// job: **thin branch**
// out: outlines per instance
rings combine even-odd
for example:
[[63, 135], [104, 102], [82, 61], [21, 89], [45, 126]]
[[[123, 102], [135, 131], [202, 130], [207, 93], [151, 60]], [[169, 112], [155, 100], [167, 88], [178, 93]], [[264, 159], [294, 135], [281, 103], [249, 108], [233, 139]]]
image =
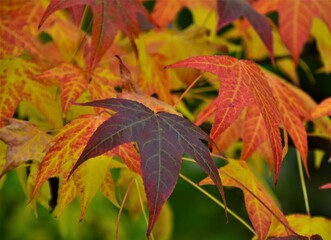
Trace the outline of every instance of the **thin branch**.
[[204, 73], [201, 73], [186, 89], [179, 98], [174, 105], [175, 108], [176, 106], [184, 97], [187, 93], [196, 83], [201, 77], [203, 74]]
[[[223, 204], [213, 196], [195, 183], [188, 178], [182, 174], [180, 174], [180, 177], [188, 183], [197, 189], [206, 196], [224, 209], [226, 209], [225, 208], [224, 204]], [[239, 216], [230, 209], [227, 206], [227, 212], [230, 214], [240, 222], [249, 230], [256, 236], [256, 233], [252, 227]]]
[[[144, 206], [142, 198], [140, 191], [139, 185], [137, 180], [135, 177], [134, 181], [135, 179], [135, 184], [138, 192], [138, 196], [142, 211], [145, 221], [148, 227], [148, 221], [146, 212]], [[150, 235], [151, 240], [154, 240], [154, 237], [152, 231]]]
[[304, 200], [306, 211], [309, 216], [311, 215], [310, 213], [310, 209], [309, 204], [307, 191], [305, 182], [303, 170], [302, 163], [298, 150], [296, 150], [297, 160], [298, 167], [299, 171], [300, 180], [302, 188], [302, 189]]
[[132, 187], [134, 180], [134, 178], [133, 178], [130, 183], [125, 194], [122, 202], [120, 208], [117, 220], [116, 227], [116, 240], [119, 240], [119, 225], [121, 216], [124, 206], [125, 203], [129, 193]]

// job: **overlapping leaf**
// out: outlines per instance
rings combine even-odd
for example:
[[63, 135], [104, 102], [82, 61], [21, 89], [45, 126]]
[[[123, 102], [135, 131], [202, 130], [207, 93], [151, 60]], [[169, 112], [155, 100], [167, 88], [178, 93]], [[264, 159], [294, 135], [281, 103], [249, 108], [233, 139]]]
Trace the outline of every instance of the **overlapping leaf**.
[[219, 19], [217, 28], [219, 29], [226, 25], [230, 23], [241, 16], [246, 17], [251, 24], [259, 35], [263, 42], [267, 48], [272, 59], [273, 57], [273, 40], [272, 35], [271, 28], [266, 17], [262, 15], [255, 11], [253, 7], [251, 6], [247, 0], [217, 0], [217, 8]]
[[[284, 215], [278, 207], [273, 201], [266, 190], [252, 172], [245, 161], [233, 160], [230, 159], [225, 167], [219, 168], [219, 173], [222, 177], [223, 185], [228, 186], [239, 188], [243, 190], [245, 201], [246, 209], [259, 239], [266, 239], [272, 223], [272, 218], [275, 218], [283, 224], [288, 225]], [[209, 184], [213, 184], [210, 178], [206, 178], [199, 183], [202, 185]]]
[[6, 157], [6, 161], [1, 173], [0, 178], [7, 172], [12, 169], [29, 160], [41, 161], [43, 157], [47, 151], [52, 137], [49, 135], [41, 131], [32, 124], [28, 122], [14, 119], [8, 119], [8, 125], [0, 129], [0, 140], [4, 141], [8, 146]]
[[170, 22], [174, 20], [179, 11], [180, 10], [184, 7], [187, 7], [192, 10], [192, 9], [196, 9], [206, 7], [213, 9], [215, 6], [215, 2], [211, 0], [206, 0], [202, 1], [196, 0], [157, 0], [152, 13], [152, 16], [154, 20], [158, 26], [163, 27], [167, 26]]
[[124, 143], [133, 142], [137, 142], [141, 158], [141, 169], [144, 182], [145, 190], [148, 201], [149, 214], [149, 223], [147, 234], [149, 236], [162, 207], [172, 192], [176, 184], [180, 169], [181, 157], [185, 152], [195, 159], [198, 164], [211, 178], [217, 186], [224, 200], [224, 196], [221, 182], [215, 165], [209, 153], [208, 149], [202, 142], [202, 140], [208, 141], [208, 137], [203, 131], [187, 120], [176, 115], [165, 112], [154, 112], [150, 109], [139, 103], [134, 101], [122, 99], [106, 99], [93, 102], [80, 104], [84, 106], [91, 106], [107, 108], [117, 112], [116, 114], [104, 122], [95, 132], [90, 139], [79, 159], [73, 168], [72, 172], [81, 164], [90, 158], [100, 155]]
[[[310, 238], [314, 235], [318, 235], [321, 236], [315, 239], [328, 239], [331, 235], [331, 220], [323, 217], [311, 217], [307, 215], [299, 214], [292, 214], [292, 215], [285, 216], [287, 220], [292, 229], [302, 236], [309, 237], [310, 239], [314, 239], [315, 238]], [[286, 230], [282, 225], [278, 225], [270, 234], [270, 236], [277, 237], [283, 237], [288, 236], [288, 232]]]
[[226, 56], [197, 56], [175, 63], [168, 67], [186, 67], [199, 69], [205, 71], [211, 72], [217, 75], [220, 79], [221, 86], [219, 95], [216, 104], [215, 120], [211, 132], [211, 137], [214, 139], [227, 129], [238, 117], [245, 107], [256, 106], [263, 119], [273, 154], [275, 165], [275, 182], [276, 184], [282, 159], [282, 145], [279, 130], [281, 121], [279, 111], [275, 107], [277, 104], [270, 87], [263, 72], [253, 63], [245, 60], [238, 60], [234, 58]]
[[329, 12], [331, 11], [331, 2], [327, 1], [293, 0], [295, 1], [272, 0], [274, 1], [265, 0], [260, 1], [256, 1], [253, 5], [256, 10], [262, 13], [266, 13], [277, 10], [279, 15], [279, 25], [281, 37], [291, 53], [296, 64], [297, 64], [304, 45], [308, 38], [311, 29], [313, 18], [316, 17], [322, 18], [326, 23], [331, 30], [331, 20]]
[[40, 72], [40, 67], [35, 63], [18, 58], [5, 58], [0, 60], [0, 104], [1, 118], [8, 118], [12, 117], [19, 103], [24, 100], [28, 101], [34, 104], [47, 120], [57, 129], [62, 126], [62, 121], [58, 106], [55, 97], [47, 86], [43, 85], [38, 82], [33, 80], [32, 76]]
[[51, 69], [45, 71], [40, 74], [34, 76], [33, 78], [43, 82], [47, 84], [55, 83], [55, 85], [59, 85], [60, 89], [61, 89], [60, 93], [60, 97], [62, 106], [62, 111], [65, 116], [68, 110], [72, 103], [76, 101], [81, 94], [85, 91], [88, 85], [87, 78], [83, 70], [71, 64], [63, 63]]
[[331, 116], [331, 97], [325, 99], [318, 105], [312, 109], [312, 118], [314, 119], [319, 118], [323, 116]]
[[79, 194], [81, 198], [82, 209], [81, 216], [82, 219], [88, 206], [95, 193], [101, 188], [103, 193], [116, 205], [117, 203], [114, 193], [114, 185], [111, 185], [111, 177], [108, 172], [110, 167], [123, 167], [124, 165], [112, 159], [113, 154], [109, 152], [108, 156], [100, 156], [92, 161], [86, 163], [78, 170], [74, 173], [73, 177], [67, 180], [70, 171], [75, 162], [79, 157], [89, 138], [100, 124], [107, 119], [105, 117], [92, 115], [85, 115], [74, 120], [65, 126], [54, 139], [54, 143], [45, 156], [39, 168], [32, 197], [32, 199], [46, 180], [52, 177], [62, 177], [59, 192], [59, 199], [58, 208], [56, 214], [60, 215], [68, 203], [69, 203]]
[[140, 13], [148, 17], [148, 14], [146, 10], [140, 2], [135, 0], [104, 0], [100, 1], [84, 0], [78, 2], [69, 0], [52, 0], [48, 6], [40, 22], [41, 26], [47, 18], [54, 12], [58, 10], [85, 4], [90, 6], [94, 16], [92, 32], [92, 41], [90, 59], [88, 66], [90, 75], [91, 74], [108, 48], [109, 48], [113, 41], [118, 30], [122, 30], [129, 38], [135, 49], [134, 36], [138, 34], [138, 22], [136, 14]]

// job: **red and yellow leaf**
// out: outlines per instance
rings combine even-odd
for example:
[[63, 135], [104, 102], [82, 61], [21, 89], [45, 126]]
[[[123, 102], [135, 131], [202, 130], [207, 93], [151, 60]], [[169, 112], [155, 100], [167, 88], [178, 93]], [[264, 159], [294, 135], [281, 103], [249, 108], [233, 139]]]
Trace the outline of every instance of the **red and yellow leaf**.
[[211, 138], [214, 139], [223, 132], [235, 121], [246, 106], [253, 105], [257, 106], [263, 118], [273, 154], [275, 163], [275, 184], [277, 181], [282, 159], [282, 144], [279, 129], [281, 121], [279, 112], [276, 107], [276, 101], [272, 94], [272, 91], [263, 72], [252, 62], [244, 60], [238, 60], [234, 58], [226, 56], [196, 56], [173, 64], [168, 66], [177, 68], [184, 67], [194, 68], [213, 73], [219, 77], [221, 85], [217, 99], [216, 105], [215, 120], [211, 132]]
[[[311, 237], [314, 235], [318, 235], [323, 239], [329, 239], [331, 235], [331, 220], [323, 217], [311, 217], [306, 215], [300, 214], [294, 214], [286, 216], [286, 218], [290, 226], [294, 231], [303, 236], [307, 237]], [[288, 232], [284, 228], [282, 225], [278, 225], [272, 232], [271, 230], [270, 236], [277, 237], [283, 237], [288, 236]], [[321, 238], [317, 238], [315, 239], [319, 239]]]
[[320, 104], [313, 108], [311, 114], [313, 119], [319, 118], [325, 116], [331, 116], [331, 97], [324, 99]]
[[[287, 223], [286, 219], [282, 212], [269, 195], [268, 193], [250, 169], [245, 161], [233, 160], [229, 160], [227, 165], [219, 169], [219, 173], [222, 178], [222, 181], [225, 186], [229, 186], [239, 188], [243, 191], [245, 200], [245, 204], [247, 212], [256, 232], [259, 239], [265, 239], [268, 235], [269, 230], [271, 226], [272, 220], [274, 218], [286, 225]], [[200, 185], [213, 184], [210, 178], [206, 178], [200, 182]]]
[[260, 0], [262, 1], [257, 1], [253, 4], [255, 9], [260, 12], [265, 13], [277, 10], [279, 15], [279, 26], [280, 32], [282, 39], [289, 50], [292, 54], [295, 63], [297, 64], [304, 45], [307, 40], [312, 26], [312, 22], [314, 17], [319, 17], [323, 19], [331, 30], [331, 21], [329, 12], [331, 11], [331, 3], [327, 1], [294, 0], [293, 1], [273, 0], [274, 1], [266, 0]]
[[54, 12], [58, 10], [84, 4], [88, 5], [91, 7], [94, 17], [92, 31], [92, 38], [90, 58], [89, 65], [88, 63], [89, 74], [91, 74], [108, 48], [110, 47], [118, 31], [121, 30], [126, 34], [135, 48], [134, 40], [133, 39], [136, 34], [137, 36], [139, 31], [138, 26], [137, 13], [140, 13], [148, 17], [148, 13], [142, 4], [136, 0], [105, 0], [99, 1], [83, 0], [78, 2], [69, 0], [52, 0], [48, 6], [40, 22], [41, 26], [47, 18]]
[[10, 170], [29, 160], [41, 161], [48, 149], [52, 138], [51, 136], [41, 131], [37, 128], [31, 123], [25, 121], [12, 119], [8, 119], [8, 125], [0, 129], [0, 140], [4, 141], [8, 146], [6, 157], [6, 161], [1, 173], [0, 177]]
[[66, 114], [73, 102], [75, 102], [82, 93], [87, 89], [88, 85], [87, 77], [82, 69], [78, 67], [71, 64], [65, 63], [60, 64], [60, 65], [45, 71], [39, 74], [34, 76], [34, 79], [38, 79], [40, 81], [48, 83], [46, 84], [54, 83], [60, 87], [60, 96], [62, 108], [63, 115], [67, 115]]

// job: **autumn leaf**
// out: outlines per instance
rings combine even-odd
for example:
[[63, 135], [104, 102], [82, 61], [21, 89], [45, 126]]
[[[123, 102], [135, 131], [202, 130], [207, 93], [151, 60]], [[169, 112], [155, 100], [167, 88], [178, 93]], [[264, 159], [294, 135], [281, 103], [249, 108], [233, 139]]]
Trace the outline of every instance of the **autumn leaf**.
[[221, 182], [215, 165], [210, 155], [207, 147], [203, 144], [201, 140], [209, 141], [208, 135], [189, 121], [176, 115], [165, 112], [154, 112], [150, 109], [139, 103], [134, 101], [122, 99], [106, 99], [79, 105], [85, 106], [103, 107], [116, 111], [116, 114], [104, 122], [95, 132], [91, 137], [84, 150], [71, 172], [73, 172], [84, 162], [90, 158], [100, 155], [124, 143], [133, 142], [137, 142], [141, 158], [141, 169], [146, 195], [148, 200], [149, 216], [149, 222], [147, 234], [149, 236], [162, 207], [172, 192], [176, 184], [180, 170], [180, 164], [182, 155], [186, 153], [196, 160], [198, 164], [211, 178], [217, 186], [224, 200], [224, 195]]
[[[272, 219], [275, 218], [283, 224], [288, 225], [285, 217], [279, 208], [273, 201], [269, 194], [250, 169], [247, 163], [243, 161], [229, 159], [227, 165], [219, 169], [219, 173], [222, 177], [222, 182], [224, 186], [229, 186], [239, 188], [243, 190], [244, 196], [246, 209], [248, 213], [250, 220], [252, 223], [259, 239], [266, 239], [267, 236], [272, 223]], [[212, 180], [208, 177], [200, 182], [200, 185], [213, 184]]]
[[167, 26], [170, 22], [174, 20], [174, 19], [178, 13], [182, 8], [187, 7], [191, 10], [193, 9], [197, 9], [205, 7], [210, 7], [211, 9], [215, 7], [214, 5], [215, 5], [214, 1], [210, 0], [199, 1], [193, 0], [158, 0], [155, 4], [154, 9], [153, 7], [152, 17], [157, 25], [163, 28]]
[[60, 87], [60, 97], [62, 108], [63, 115], [65, 116], [70, 107], [72, 103], [76, 101], [81, 94], [85, 91], [88, 86], [87, 78], [83, 70], [78, 67], [68, 63], [63, 63], [55, 67], [45, 71], [37, 75], [33, 76], [33, 78], [48, 84], [54, 83]]
[[41, 131], [31, 123], [25, 121], [12, 119], [8, 119], [9, 124], [2, 128], [0, 128], [0, 139], [8, 145], [6, 157], [6, 161], [1, 173], [0, 178], [6, 173], [10, 170], [15, 168], [21, 164], [29, 160], [41, 161], [43, 157], [47, 151], [53, 137]]
[[323, 100], [320, 104], [313, 108], [311, 114], [313, 119], [319, 118], [323, 116], [331, 116], [331, 97]]
[[305, 105], [304, 101], [293, 91], [291, 89], [288, 85], [278, 77], [270, 72], [264, 71], [265, 74], [272, 89], [273, 95], [275, 96], [277, 105], [285, 128], [288, 132], [293, 141], [295, 146], [298, 150], [302, 159], [307, 175], [308, 173], [308, 165], [307, 160], [308, 148], [307, 133], [305, 127], [304, 122], [310, 120], [310, 114], [309, 110]]
[[255, 11], [255, 9], [251, 6], [247, 0], [217, 0], [217, 9], [219, 18], [217, 28], [218, 30], [240, 17], [243, 16], [248, 19], [248, 20], [254, 28], [260, 37], [267, 48], [272, 59], [273, 57], [273, 40], [272, 35], [271, 28], [266, 17], [262, 15]]
[[[40, 165], [31, 199], [33, 199], [42, 185], [51, 177], [61, 177], [61, 183], [59, 187], [59, 193], [58, 208], [55, 215], [60, 215], [66, 206], [79, 194], [81, 199], [82, 209], [80, 218], [82, 219], [91, 200], [99, 189], [102, 188], [102, 192], [116, 205], [118, 204], [114, 196], [114, 191], [110, 185], [106, 186], [105, 184], [112, 184], [108, 172], [111, 167], [124, 167], [124, 165], [112, 159], [113, 153], [97, 157], [94, 161], [88, 162], [74, 173], [72, 178], [67, 181], [70, 170], [79, 156], [86, 144], [89, 138], [97, 128], [106, 118], [101, 116], [89, 115], [85, 115], [77, 118], [72, 121], [65, 126], [60, 131], [55, 137], [52, 145], [46, 154]], [[97, 176], [94, 174], [97, 172]]]
[[36, 30], [34, 34], [32, 29], [36, 19], [39, 18], [39, 13], [42, 9], [41, 4], [37, 3], [34, 1], [2, 1], [0, 11], [0, 39], [1, 45], [0, 52], [0, 56], [11, 54], [17, 56], [23, 52], [27, 51], [35, 55], [41, 54], [41, 44], [36, 37]]
[[[317, 238], [320, 239], [328, 239], [331, 235], [331, 220], [323, 217], [311, 217], [306, 215], [300, 214], [293, 214], [291, 215], [285, 216], [287, 220], [292, 229], [298, 233], [299, 234], [306, 237], [310, 237], [314, 235], [320, 235], [321, 238]], [[287, 231], [285, 230], [283, 226], [279, 224], [272, 232], [271, 230], [270, 236], [277, 237], [284, 237], [288, 235]]]
[[121, 30], [127, 35], [135, 50], [136, 48], [134, 42], [134, 36], [137, 36], [139, 31], [138, 26], [137, 13], [141, 13], [148, 18], [148, 13], [142, 4], [136, 0], [105, 0], [99, 1], [83, 0], [78, 2], [69, 0], [52, 0], [48, 6], [40, 22], [40, 26], [44, 23], [47, 18], [54, 12], [61, 9], [73, 7], [77, 5], [81, 5], [85, 4], [91, 7], [94, 17], [92, 31], [92, 38], [90, 58], [89, 65], [88, 63], [89, 74], [91, 74], [108, 48], [110, 47], [118, 31]]
[[313, 19], [314, 17], [318, 17], [324, 20], [328, 25], [329, 29], [331, 29], [331, 21], [329, 12], [331, 11], [331, 2], [327, 1], [321, 1], [299, 0], [290, 1], [276, 0], [271, 1], [267, 0], [263, 0], [261, 1], [257, 1], [253, 3], [254, 8], [259, 12], [263, 13], [263, 14], [274, 11], [277, 11], [279, 15], [279, 29], [282, 39], [289, 50], [292, 54], [295, 63], [297, 64], [304, 45], [308, 38], [311, 30]]
[[280, 115], [278, 109], [274, 107], [277, 105], [276, 100], [273, 96], [272, 91], [263, 72], [252, 62], [244, 60], [238, 60], [232, 57], [226, 56], [197, 56], [169, 65], [168, 67], [176, 68], [185, 67], [194, 68], [213, 73], [219, 77], [221, 85], [219, 95], [216, 101], [216, 105], [215, 120], [212, 127], [211, 134], [211, 138], [215, 139], [231, 125], [239, 116], [246, 106], [256, 106], [263, 119], [274, 158], [275, 166], [275, 183], [277, 183], [278, 176], [282, 160], [282, 146], [279, 128], [281, 121]]
[[16, 109], [20, 102], [24, 100], [33, 103], [48, 121], [57, 129], [62, 127], [62, 120], [55, 97], [47, 86], [44, 85], [33, 79], [33, 75], [40, 73], [40, 67], [35, 63], [19, 58], [6, 57], [6, 58], [0, 60], [0, 104], [1, 118], [11, 118], [14, 114]]

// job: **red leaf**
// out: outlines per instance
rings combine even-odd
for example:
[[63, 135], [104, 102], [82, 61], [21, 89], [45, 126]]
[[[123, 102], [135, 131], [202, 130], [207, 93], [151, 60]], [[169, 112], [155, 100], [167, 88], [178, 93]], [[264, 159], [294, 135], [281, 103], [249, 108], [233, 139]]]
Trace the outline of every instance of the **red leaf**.
[[331, 2], [329, 1], [294, 0], [290, 1], [278, 0], [261, 0], [253, 4], [256, 10], [262, 13], [267, 13], [272, 11], [277, 10], [279, 15], [279, 27], [281, 36], [284, 42], [292, 54], [295, 63], [297, 64], [304, 45], [307, 40], [308, 39], [312, 24], [313, 17], [319, 17], [323, 19], [328, 25], [331, 30], [331, 19], [330, 15], [331, 7]]
[[139, 31], [138, 26], [137, 13], [140, 13], [148, 17], [148, 13], [142, 4], [136, 0], [99, 0], [101, 1], [89, 0], [74, 1], [70, 0], [52, 0], [45, 12], [40, 22], [40, 27], [48, 17], [54, 12], [58, 10], [85, 4], [90, 6], [94, 16], [92, 32], [92, 44], [90, 57], [90, 61], [88, 65], [89, 70], [89, 74], [91, 74], [108, 48], [110, 47], [118, 31], [121, 30], [128, 36], [135, 50], [137, 49], [134, 43], [134, 36], [138, 34]]
[[181, 157], [185, 153], [189, 154], [198, 164], [211, 178], [217, 186], [224, 201], [224, 195], [221, 181], [218, 175], [217, 169], [210, 155], [207, 147], [203, 144], [201, 140], [209, 141], [208, 135], [189, 121], [176, 115], [165, 112], [154, 112], [150, 109], [139, 103], [134, 101], [123, 99], [107, 99], [103, 100], [81, 104], [83, 106], [91, 106], [107, 108], [117, 112], [116, 114], [107, 120], [94, 132], [78, 160], [72, 170], [71, 173], [79, 166], [88, 159], [102, 154], [122, 144], [134, 141], [138, 144], [139, 150], [141, 157], [141, 168], [146, 194], [148, 200], [149, 216], [149, 222], [147, 234], [149, 236], [162, 207], [172, 192], [176, 184], [180, 170]]
[[257, 65], [249, 61], [243, 60], [238, 60], [232, 57], [224, 56], [199, 56], [192, 57], [168, 66], [176, 68], [183, 67], [195, 68], [213, 73], [220, 77], [221, 85], [219, 95], [217, 99], [216, 107], [215, 120], [211, 132], [211, 136], [214, 140], [218, 136], [235, 121], [246, 106], [254, 105], [258, 107], [260, 113], [263, 119], [273, 153], [275, 164], [275, 185], [277, 181], [280, 169], [282, 158], [282, 146], [279, 128], [281, 121], [279, 112], [277, 108], [276, 101], [264, 74]]
[[219, 17], [217, 29], [219, 30], [224, 26], [230, 23], [236, 19], [242, 16], [246, 17], [251, 24], [254, 28], [264, 43], [268, 50], [272, 59], [273, 57], [273, 40], [272, 35], [271, 28], [266, 17], [262, 15], [255, 11], [253, 7], [245, 0], [217, 0], [217, 9]]

